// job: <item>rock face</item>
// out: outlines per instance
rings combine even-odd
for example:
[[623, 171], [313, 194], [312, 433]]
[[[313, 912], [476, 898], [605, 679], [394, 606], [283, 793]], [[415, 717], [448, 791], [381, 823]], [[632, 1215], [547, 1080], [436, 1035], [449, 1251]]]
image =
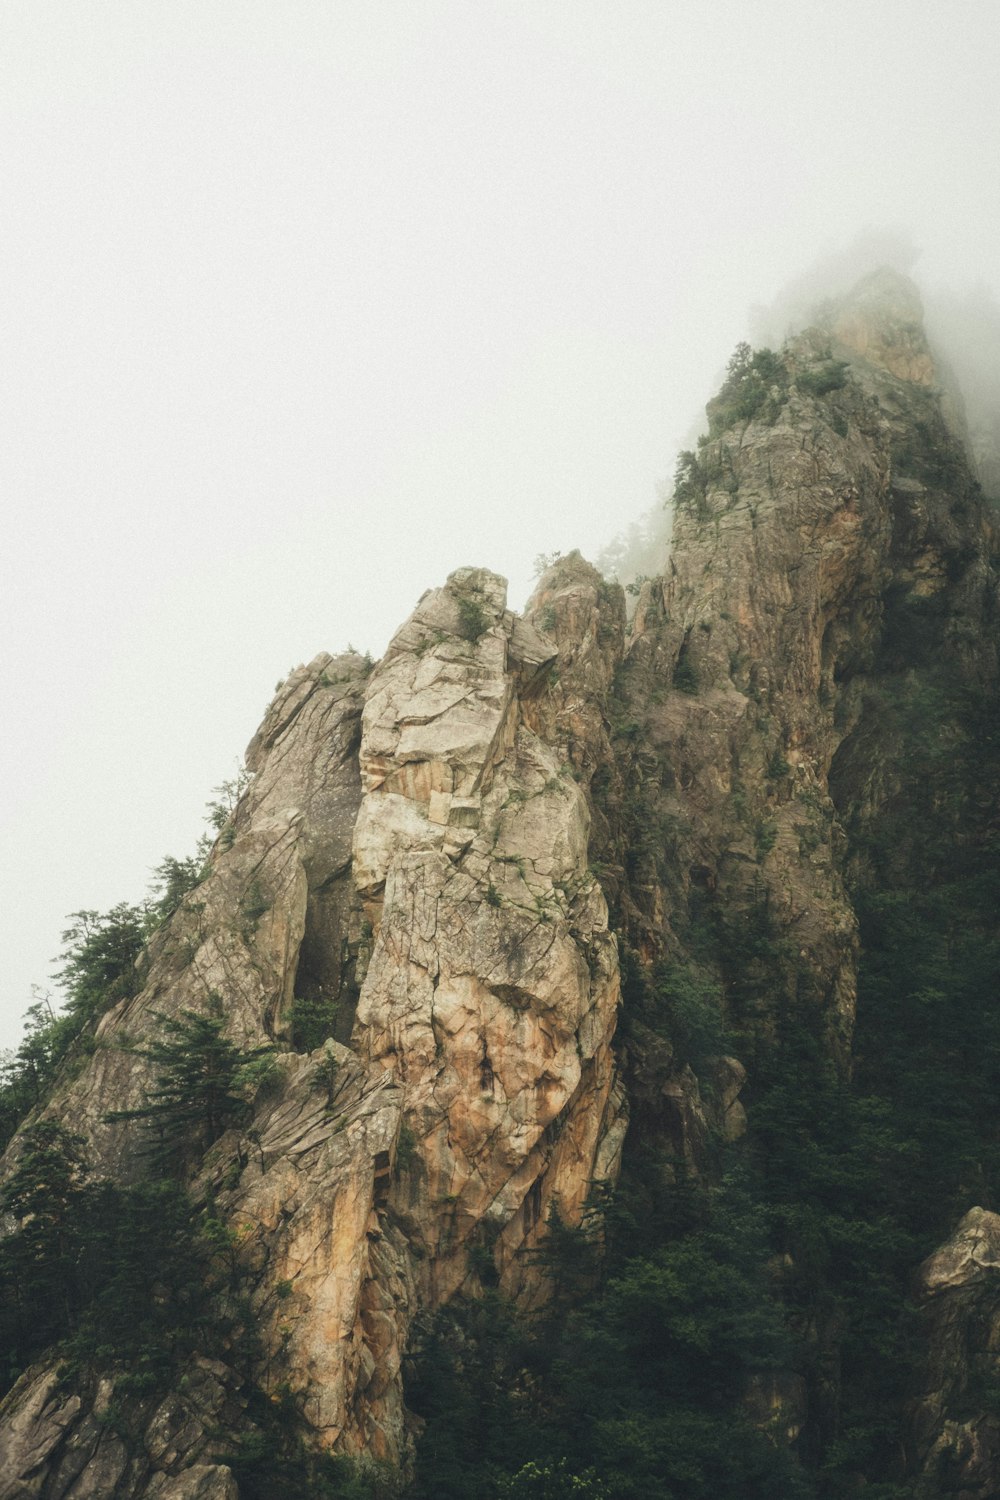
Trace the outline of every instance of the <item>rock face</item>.
[[113, 1381], [105, 1379], [79, 1393], [66, 1391], [56, 1365], [30, 1368], [7, 1396], [2, 1407], [3, 1463], [0, 1472], [0, 1496], [5, 1500], [27, 1500], [48, 1495], [134, 1500], [141, 1495], [161, 1500], [238, 1500], [237, 1483], [226, 1464], [197, 1460], [213, 1444], [211, 1435], [222, 1423], [236, 1424], [241, 1409], [232, 1372], [216, 1361], [198, 1359], [188, 1371], [185, 1390], [140, 1405], [142, 1442], [128, 1441], [115, 1422]]
[[[251, 1119], [213, 1144], [191, 1185], [228, 1223], [264, 1353], [257, 1383], [296, 1398], [315, 1447], [405, 1464], [412, 1437], [401, 1373], [416, 1319], [493, 1282], [527, 1308], [547, 1295], [535, 1255], [552, 1211], [576, 1224], [595, 1185], [615, 1182], [627, 1132], [695, 1172], [747, 1130], [753, 1055], [791, 1005], [801, 1009], [841, 1077], [850, 1075], [860, 947], [851, 885], [864, 877], [865, 832], [907, 795], [906, 772], [871, 705], [886, 683], [920, 675], [919, 618], [940, 621], [946, 669], [973, 693], [996, 681], [996, 659], [980, 643], [991, 605], [990, 534], [966, 461], [946, 424], [914, 289], [883, 273], [770, 361], [737, 364], [709, 412], [710, 437], [681, 463], [673, 551], [664, 577], [644, 584], [630, 632], [622, 593], [574, 553], [549, 568], [521, 619], [507, 610], [505, 581], [482, 569], [463, 569], [423, 597], [376, 667], [354, 655], [318, 657], [283, 683], [247, 753], [251, 781], [217, 843], [206, 876], [149, 944], [138, 995], [111, 1008], [44, 1108], [84, 1135], [95, 1171], [130, 1183], [142, 1174], [143, 1125], [104, 1118], [142, 1103], [153, 1076], [140, 1052], [168, 1018], [220, 1006], [239, 1045], [275, 1044], [276, 1074], [254, 1099]], [[0, 1443], [11, 1456], [0, 1497], [236, 1500], [216, 1433], [240, 1428], [242, 1383], [227, 1366], [196, 1362], [180, 1390], [134, 1414], [140, 1449], [127, 1449], [104, 1420], [111, 1388], [58, 1389], [52, 1364], [27, 1372], [0, 1407]], [[919, 1462], [930, 1486], [951, 1466], [969, 1497], [997, 1493], [1000, 1443], [994, 1417], [971, 1411], [978, 1381], [994, 1378], [1000, 1219], [976, 1209], [922, 1272], [929, 1368], [917, 1420]], [[793, 1441], [837, 1401], [790, 1371], [760, 1378], [747, 1399], [761, 1424]], [[301, 1049], [302, 1007], [322, 1010], [330, 1036], [311, 1053]], [[623, 975], [629, 1028], [616, 1038]]]
[[407, 1127], [415, 1141], [416, 1165], [393, 1195], [392, 1205], [418, 1252], [423, 1302], [445, 1299], [468, 1277], [468, 1250], [475, 1242], [493, 1251], [503, 1286], [518, 1287], [525, 1273], [517, 1252], [534, 1243], [552, 1200], [575, 1222], [594, 1177], [613, 1177], [622, 1134], [610, 1047], [618, 1006], [617, 956], [600, 887], [588, 870], [588, 806], [567, 765], [523, 721], [521, 699], [531, 697], [555, 651], [536, 631], [506, 613], [504, 581], [483, 571], [463, 570], [425, 598], [392, 643], [369, 688], [360, 752], [365, 794], [355, 831], [355, 876], [377, 937], [354, 1024], [357, 1052], [393, 1072], [405, 1086]]
[[[858, 928], [847, 884], [852, 857], [847, 830], [884, 811], [902, 774], [887, 744], [873, 744], [869, 703], [884, 682], [919, 667], [914, 616], [937, 618], [955, 676], [978, 692], [995, 679], [989, 530], [966, 459], [945, 423], [914, 287], [893, 272], [871, 278], [822, 325], [794, 339], [756, 394], [760, 415], [736, 421], [755, 376], [735, 377], [709, 409], [710, 437], [682, 469], [668, 573], [643, 586], [619, 691], [616, 782], [607, 787], [619, 847], [615, 923], [643, 958], [700, 963], [696, 927], [711, 916], [722, 936], [717, 959], [730, 1017], [745, 1029], [767, 1035], [782, 996], [808, 1003], [833, 1055], [848, 1069], [857, 990]], [[640, 1091], [656, 1076], [676, 1101], [671, 1132], [696, 1150], [701, 1107], [682, 1071], [655, 1060], [650, 1046]], [[762, 974], [758, 934], [787, 954]]]
[[915, 1433], [920, 1481], [919, 1494], [928, 1497], [956, 1495], [969, 1500], [986, 1500], [995, 1495], [1000, 1464], [1000, 1417], [983, 1398], [1000, 1381], [1000, 1216], [975, 1207], [959, 1223], [952, 1238], [924, 1263], [918, 1276], [918, 1294], [923, 1308], [928, 1354], [924, 1373], [928, 1383], [916, 1407]]
[[[194, 1190], [208, 1191], [238, 1240], [243, 1278], [267, 1352], [261, 1384], [294, 1392], [319, 1445], [400, 1463], [407, 1450], [401, 1367], [411, 1317], [478, 1286], [486, 1254], [505, 1288], [529, 1301], [545, 1291], [525, 1251], [539, 1241], [551, 1206], [575, 1223], [594, 1181], [614, 1179], [626, 1123], [611, 1047], [619, 1001], [617, 953], [600, 887], [588, 867], [588, 802], [560, 736], [545, 741], [530, 725], [558, 645], [506, 610], [504, 581], [484, 571], [463, 570], [423, 599], [373, 674], [358, 657], [319, 657], [285, 682], [247, 753], [253, 779], [214, 849], [209, 874], [149, 945], [141, 993], [102, 1018], [92, 1059], [56, 1091], [46, 1110], [83, 1132], [94, 1167], [128, 1182], [142, 1173], [142, 1123], [105, 1121], [108, 1111], [138, 1106], [151, 1082], [150, 1063], [121, 1044], [143, 1044], [168, 1018], [223, 1002], [230, 1034], [243, 1045], [293, 1042], [296, 1000], [333, 1004], [338, 1035], [312, 1055], [279, 1051], [276, 1077], [257, 1098], [251, 1125], [214, 1143]], [[60, 1403], [42, 1375], [21, 1383], [4, 1408], [22, 1484], [50, 1483], [67, 1445], [84, 1454], [100, 1414], [94, 1395]], [[226, 1496], [231, 1480], [205, 1461], [204, 1434], [167, 1472], [148, 1467], [125, 1486], [126, 1456], [102, 1437], [101, 1462], [123, 1470], [82, 1494]], [[80, 1463], [98, 1475], [96, 1448]]]
[[[300, 961], [307, 970], [306, 985], [320, 984], [351, 1008], [357, 954], [362, 943], [360, 908], [349, 884], [351, 836], [360, 796], [357, 749], [366, 666], [359, 656], [320, 656], [285, 682], [248, 751], [248, 768], [257, 773], [215, 846], [206, 878], [153, 938], [142, 961], [144, 983], [138, 994], [107, 1011], [97, 1029], [94, 1054], [82, 1071], [54, 1092], [46, 1113], [69, 1121], [86, 1138], [93, 1168], [127, 1181], [141, 1171], [142, 1125], [104, 1122], [105, 1113], [141, 1106], [153, 1078], [148, 1063], [122, 1046], [145, 1043], [160, 1034], [162, 1016], [205, 1011], [217, 996], [224, 1006], [228, 1032], [243, 1047], [285, 1038]], [[332, 954], [326, 967], [313, 954]]]

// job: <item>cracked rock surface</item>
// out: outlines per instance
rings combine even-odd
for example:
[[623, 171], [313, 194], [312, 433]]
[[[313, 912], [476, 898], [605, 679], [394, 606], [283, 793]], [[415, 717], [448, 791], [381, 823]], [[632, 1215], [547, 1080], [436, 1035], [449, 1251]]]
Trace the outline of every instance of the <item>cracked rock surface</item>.
[[[294, 1391], [317, 1445], [401, 1463], [409, 1443], [401, 1370], [412, 1317], [478, 1285], [469, 1252], [486, 1247], [504, 1287], [529, 1299], [541, 1294], [538, 1273], [519, 1252], [537, 1242], [550, 1204], [574, 1221], [594, 1179], [615, 1177], [625, 1124], [611, 1048], [619, 1000], [617, 953], [602, 892], [588, 867], [589, 805], [563, 752], [532, 729], [523, 705], [543, 693], [557, 646], [541, 631], [507, 611], [503, 579], [468, 568], [422, 599], [375, 671], [358, 656], [318, 657], [283, 683], [246, 755], [251, 780], [214, 848], [206, 876], [152, 940], [142, 960], [142, 989], [101, 1018], [94, 1051], [65, 1075], [45, 1109], [84, 1136], [94, 1171], [129, 1183], [143, 1174], [143, 1123], [104, 1120], [109, 1111], [139, 1107], [155, 1077], [133, 1048], [158, 1035], [164, 1018], [221, 1005], [234, 1042], [276, 1047], [275, 1077], [259, 1091], [249, 1122], [212, 1145], [191, 1188], [196, 1198], [208, 1191], [230, 1228], [263, 1349], [259, 1384]], [[50, 1367], [27, 1372], [0, 1408], [0, 1434], [11, 1476], [2, 1495], [74, 1500], [235, 1500], [235, 1484], [200, 1419], [184, 1405], [133, 1412], [133, 1430], [144, 1432], [141, 1461], [100, 1418], [111, 1391], [85, 1389], [67, 1397]], [[337, 1034], [310, 1056], [293, 1051], [293, 1000], [304, 997], [334, 1006]], [[238, 1427], [237, 1377], [221, 1366], [215, 1408]]]

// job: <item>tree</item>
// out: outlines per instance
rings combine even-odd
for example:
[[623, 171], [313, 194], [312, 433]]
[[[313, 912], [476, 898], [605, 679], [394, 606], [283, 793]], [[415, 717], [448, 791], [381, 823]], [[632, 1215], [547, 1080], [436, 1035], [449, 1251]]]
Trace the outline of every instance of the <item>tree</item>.
[[565, 1460], [540, 1466], [532, 1461], [526, 1464], [514, 1475], [501, 1479], [498, 1489], [502, 1500], [608, 1500], [609, 1492], [590, 1470], [582, 1475], [571, 1472]]
[[238, 768], [234, 778], [225, 780], [212, 789], [214, 797], [206, 804], [207, 820], [212, 828], [221, 833], [232, 826], [238, 804], [253, 779], [253, 773], [241, 764]]
[[0, 1209], [11, 1215], [18, 1227], [0, 1243], [0, 1386], [5, 1390], [40, 1352], [55, 1343], [66, 1360], [64, 1376], [81, 1367], [117, 1371], [116, 1392], [146, 1392], [163, 1386], [183, 1354], [220, 1351], [229, 1326], [213, 1300], [217, 1248], [213, 1223], [204, 1214], [197, 1216], [178, 1183], [160, 1180], [123, 1188], [109, 1181], [91, 1182], [81, 1140], [53, 1120], [44, 1120], [23, 1133], [23, 1149], [15, 1171], [0, 1196]]
[[753, 360], [753, 351], [749, 343], [742, 341], [736, 346], [733, 354], [727, 364], [727, 376], [729, 381], [739, 382], [749, 371]]
[[145, 1047], [134, 1047], [134, 1053], [153, 1063], [157, 1080], [148, 1093], [148, 1103], [135, 1109], [108, 1113], [106, 1121], [145, 1120], [154, 1134], [149, 1154], [153, 1167], [166, 1172], [180, 1168], [196, 1152], [204, 1152], [235, 1121], [245, 1113], [248, 1086], [259, 1077], [261, 1063], [271, 1052], [269, 1045], [247, 1050], [238, 1048], [227, 1036], [219, 996], [212, 996], [212, 1012], [200, 1013], [185, 1008], [178, 1019], [156, 1013], [165, 1034]]
[[17, 1220], [18, 1231], [0, 1243], [0, 1318], [9, 1376], [15, 1376], [35, 1351], [61, 1335], [70, 1327], [79, 1303], [78, 1266], [80, 1251], [80, 1217], [77, 1210], [87, 1168], [80, 1139], [52, 1120], [44, 1120], [24, 1133], [23, 1150], [16, 1169], [0, 1194], [0, 1208]]
[[48, 996], [35, 989], [36, 999], [26, 1013], [24, 1035], [19, 1048], [5, 1052], [0, 1063], [0, 1149], [4, 1148], [27, 1113], [38, 1105], [54, 1076], [58, 1065], [80, 1030], [79, 1023], [71, 1016], [56, 1013]]
[[138, 963], [149, 929], [149, 907], [120, 903], [106, 913], [83, 909], [70, 915], [71, 926], [62, 933], [63, 946], [57, 978], [65, 997], [65, 1010], [57, 1011], [49, 997], [33, 987], [34, 1002], [26, 1011], [24, 1036], [19, 1048], [0, 1059], [0, 1147], [5, 1146], [26, 1114], [42, 1102], [62, 1062], [79, 1036], [116, 1001], [136, 993], [141, 981]]
[[210, 1353], [224, 1331], [218, 1308], [213, 1303], [213, 1264], [215, 1246], [204, 1216], [199, 1221], [179, 1183], [158, 1180], [123, 1189], [107, 1181], [87, 1186], [79, 1201], [80, 1251], [77, 1279], [81, 1307], [65, 1349], [72, 1363], [105, 1369], [117, 1365], [125, 1368], [116, 1381], [116, 1391], [144, 1393], [164, 1385], [179, 1357], [196, 1349]]
[[145, 908], [122, 902], [104, 913], [84, 909], [70, 914], [72, 925], [61, 935], [64, 946], [62, 956], [63, 966], [57, 977], [65, 993], [68, 1011], [84, 1023], [99, 1015], [117, 1000], [135, 994], [140, 986], [136, 963], [148, 934], [148, 915]]
[[195, 854], [180, 860], [172, 856], [167, 856], [154, 868], [151, 903], [151, 911], [157, 924], [165, 922], [179, 906], [186, 894], [197, 886], [203, 878], [208, 851], [207, 840], [200, 840]]

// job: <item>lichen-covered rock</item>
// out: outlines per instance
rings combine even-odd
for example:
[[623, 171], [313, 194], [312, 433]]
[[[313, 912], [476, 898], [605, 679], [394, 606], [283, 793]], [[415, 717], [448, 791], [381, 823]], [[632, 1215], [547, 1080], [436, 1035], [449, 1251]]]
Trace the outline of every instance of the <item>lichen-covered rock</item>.
[[544, 692], [522, 695], [522, 715], [536, 733], [555, 749], [562, 762], [570, 766], [587, 802], [591, 820], [589, 843], [591, 861], [601, 865], [602, 888], [617, 905], [627, 894], [609, 864], [611, 835], [605, 811], [609, 790], [618, 783], [619, 771], [610, 734], [613, 689], [625, 650], [625, 597], [619, 585], [609, 583], [576, 551], [555, 561], [540, 577], [526, 609], [527, 619], [557, 647], [555, 662]]
[[833, 315], [832, 322], [836, 339], [871, 365], [884, 369], [899, 380], [925, 387], [935, 384], [937, 372], [924, 330], [923, 310], [917, 289], [906, 277], [890, 268], [882, 268], [863, 279]]
[[0, 1467], [0, 1500], [28, 1500], [41, 1494], [51, 1458], [73, 1428], [84, 1404], [77, 1393], [62, 1394], [56, 1368], [30, 1369], [8, 1394], [0, 1407], [0, 1429], [3, 1435], [3, 1463]]
[[239, 1500], [239, 1490], [231, 1470], [222, 1465], [196, 1465], [176, 1476], [160, 1473], [155, 1476], [145, 1491], [148, 1500]]

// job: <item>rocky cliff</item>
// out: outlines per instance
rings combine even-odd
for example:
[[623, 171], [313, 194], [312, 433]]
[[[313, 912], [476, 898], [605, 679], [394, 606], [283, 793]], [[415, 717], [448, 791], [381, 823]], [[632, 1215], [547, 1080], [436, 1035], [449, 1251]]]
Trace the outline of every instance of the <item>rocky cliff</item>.
[[[748, 1388], [747, 1407], [818, 1464], [839, 1440], [852, 1341], [830, 1280], [808, 1280], [803, 1235], [778, 1204], [777, 1063], [792, 1036], [808, 1035], [812, 1091], [892, 1090], [877, 1070], [879, 1001], [870, 893], [953, 879], [955, 850], [974, 868], [997, 798], [971, 757], [968, 707], [996, 691], [994, 528], [941, 395], [914, 288], [883, 272], [778, 354], [738, 349], [700, 448], [679, 463], [673, 547], [662, 578], [645, 583], [630, 627], [621, 593], [574, 554], [544, 573], [522, 619], [508, 611], [502, 578], [465, 568], [423, 597], [376, 667], [355, 656], [318, 657], [283, 683], [247, 753], [251, 780], [198, 885], [148, 944], [138, 993], [108, 1008], [42, 1110], [82, 1134], [93, 1172], [126, 1184], [142, 1179], [147, 1124], [127, 1118], [157, 1086], [149, 1045], [170, 1018], [221, 1013], [240, 1047], [274, 1046], [277, 1065], [251, 1104], [190, 1168], [191, 1192], [229, 1227], [238, 1282], [260, 1340], [255, 1386], [299, 1411], [309, 1446], [407, 1466], [421, 1424], [408, 1411], [403, 1362], [433, 1311], [495, 1287], [523, 1311], [544, 1305], [551, 1289], [539, 1255], [553, 1220], [570, 1228], [636, 1164], [654, 1162], [662, 1184], [717, 1175], [726, 1148], [755, 1153], [781, 1232], [774, 1260], [805, 1355]], [[198, 1357], [172, 1392], [131, 1401], [127, 1438], [106, 1421], [114, 1374], [59, 1381], [52, 1359], [23, 1373], [0, 1409], [6, 1463], [0, 1497], [234, 1500], [238, 1488], [224, 1456], [246, 1418], [247, 1379], [224, 1360]], [[904, 1467], [911, 1476], [955, 1464], [970, 1496], [1000, 1485], [993, 1416], [953, 1417], [953, 1395], [992, 1338], [979, 1311], [988, 1258], [945, 1250], [922, 1273], [926, 1297], [953, 1310], [922, 1335], [928, 1370], [950, 1373], [903, 1389], [896, 1406], [917, 1416]], [[294, 1019], [304, 1001], [328, 1016], [327, 1040], [303, 1051]], [[976, 1207], [958, 1229], [961, 1246], [986, 1243], [993, 1216]]]
[[[617, 952], [602, 891], [588, 864], [589, 809], [563, 735], [536, 733], [541, 713], [557, 719], [566, 689], [550, 683], [558, 644], [507, 611], [503, 579], [468, 568], [425, 597], [373, 672], [358, 657], [320, 657], [286, 681], [247, 754], [253, 781], [213, 852], [209, 873], [148, 947], [142, 991], [103, 1015], [86, 1066], [56, 1089], [45, 1113], [73, 1123], [96, 1170], [129, 1180], [142, 1172], [143, 1123], [106, 1118], [141, 1103], [155, 1081], [141, 1045], [170, 1018], [223, 1005], [229, 1031], [242, 1043], [287, 1043], [295, 995], [319, 995], [336, 1003], [338, 1033], [313, 1054], [279, 1050], [277, 1072], [245, 1128], [216, 1141], [197, 1178], [237, 1233], [245, 1281], [269, 1356], [264, 1388], [293, 1390], [317, 1443], [400, 1463], [407, 1449], [400, 1361], [414, 1310], [429, 1311], [481, 1277], [484, 1255], [504, 1288], [526, 1300], [538, 1293], [529, 1255], [552, 1206], [574, 1223], [594, 1182], [616, 1177], [626, 1112], [611, 1047], [619, 1003]], [[45, 1476], [65, 1450], [82, 1452], [75, 1469], [95, 1467], [96, 1440], [107, 1441], [78, 1394], [60, 1402], [49, 1373], [29, 1373], [8, 1399], [13, 1495]], [[115, 1474], [116, 1493], [143, 1494], [161, 1469], [151, 1413], [145, 1443], [150, 1458], [131, 1477]], [[584, 605], [604, 588], [591, 569], [580, 567]], [[217, 1465], [210, 1482], [226, 1495], [230, 1482]], [[169, 1451], [171, 1468], [191, 1457]]]

